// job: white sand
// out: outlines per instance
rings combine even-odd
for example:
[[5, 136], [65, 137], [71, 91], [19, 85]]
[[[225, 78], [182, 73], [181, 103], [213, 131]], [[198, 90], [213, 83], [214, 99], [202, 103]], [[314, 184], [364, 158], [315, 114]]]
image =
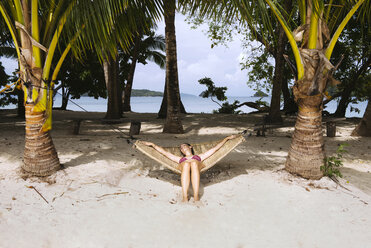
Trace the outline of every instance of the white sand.
[[[343, 189], [327, 178], [316, 181], [309, 181], [292, 176], [283, 170], [293, 127], [271, 130], [265, 138], [252, 136], [229, 155], [201, 177], [201, 201], [195, 205], [192, 197], [188, 204], [180, 203], [181, 191], [179, 176], [164, 168], [127, 144], [125, 140], [108, 126], [101, 123], [102, 113], [90, 114], [56, 111], [52, 136], [64, 169], [46, 179], [30, 178], [23, 180], [18, 172], [21, 164], [24, 144], [24, 122], [15, 119], [11, 111], [0, 111], [0, 247], [203, 247], [371, 247], [371, 138], [354, 138], [349, 135], [356, 122], [339, 120], [337, 138], [325, 138], [327, 154], [332, 155], [339, 144], [346, 142], [350, 145], [344, 159], [343, 178], [339, 181], [348, 189]], [[157, 120], [154, 114], [131, 114], [123, 119], [123, 123], [114, 125], [127, 134], [132, 119], [143, 121], [140, 138], [152, 141], [160, 145], [175, 145], [184, 142], [193, 142], [213, 140], [248, 129], [252, 130], [255, 123], [260, 121], [261, 115], [189, 115], [182, 120], [187, 133], [180, 135], [162, 134], [162, 120]], [[72, 126], [71, 117], [90, 119], [82, 123], [80, 135], [71, 135]], [[292, 123], [293, 118], [287, 118], [285, 122]], [[45, 202], [36, 190], [49, 202]]]

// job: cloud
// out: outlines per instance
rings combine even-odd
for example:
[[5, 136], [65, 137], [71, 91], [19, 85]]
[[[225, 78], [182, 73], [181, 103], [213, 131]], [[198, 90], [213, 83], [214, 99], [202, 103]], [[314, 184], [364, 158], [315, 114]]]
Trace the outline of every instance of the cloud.
[[[251, 89], [246, 85], [247, 75], [246, 71], [241, 71], [240, 62], [244, 53], [243, 54], [241, 43], [238, 39], [228, 44], [228, 48], [221, 46], [211, 48], [211, 43], [204, 31], [205, 27], [197, 29], [191, 29], [189, 24], [185, 23], [185, 17], [177, 13], [176, 18], [177, 54], [178, 58], [178, 71], [180, 92], [197, 95], [207, 88], [198, 84], [198, 80], [204, 77], [210, 77], [217, 86], [228, 86], [227, 94], [235, 96], [247, 96], [253, 94]], [[134, 80], [134, 88], [145, 87], [154, 90], [163, 90], [165, 79], [165, 72], [156, 66], [152, 66], [153, 62], [145, 66], [138, 66]], [[164, 24], [159, 22], [157, 33], [164, 34]]]

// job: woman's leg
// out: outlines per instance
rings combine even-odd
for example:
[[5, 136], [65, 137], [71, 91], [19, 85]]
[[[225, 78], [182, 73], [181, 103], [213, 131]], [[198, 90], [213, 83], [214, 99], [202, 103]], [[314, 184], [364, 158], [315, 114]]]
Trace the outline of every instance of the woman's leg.
[[190, 170], [191, 166], [190, 163], [184, 163], [182, 170], [181, 178], [181, 182], [183, 195], [183, 201], [186, 202], [188, 201], [188, 192], [190, 181]]
[[198, 162], [192, 162], [191, 165], [191, 175], [192, 185], [194, 193], [194, 200], [197, 201], [199, 200], [199, 190], [200, 178], [200, 174]]

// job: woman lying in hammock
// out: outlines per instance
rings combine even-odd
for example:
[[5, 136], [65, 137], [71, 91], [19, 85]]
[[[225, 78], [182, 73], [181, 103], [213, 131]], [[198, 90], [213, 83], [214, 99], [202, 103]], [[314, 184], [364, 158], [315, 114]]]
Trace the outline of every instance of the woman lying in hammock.
[[238, 137], [238, 135], [231, 135], [224, 139], [214, 147], [205, 152], [201, 154], [194, 154], [193, 150], [191, 145], [185, 143], [180, 145], [180, 150], [184, 155], [184, 157], [177, 156], [167, 151], [163, 148], [153, 143], [149, 142], [142, 141], [141, 143], [148, 146], [152, 147], [159, 152], [171, 160], [179, 164], [178, 168], [181, 170], [181, 182], [184, 202], [188, 201], [188, 189], [191, 180], [194, 193], [194, 200], [197, 201], [199, 200], [199, 195], [200, 171], [203, 167], [202, 161], [208, 158], [221, 148], [228, 140]]

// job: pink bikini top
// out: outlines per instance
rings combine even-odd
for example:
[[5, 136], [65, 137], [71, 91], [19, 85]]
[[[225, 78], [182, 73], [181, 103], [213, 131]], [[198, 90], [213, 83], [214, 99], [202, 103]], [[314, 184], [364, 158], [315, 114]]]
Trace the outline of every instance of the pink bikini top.
[[[191, 159], [195, 159], [196, 160], [201, 161], [201, 158], [197, 155], [193, 155]], [[181, 163], [189, 159], [185, 158], [187, 157], [182, 157], [179, 161], [179, 163]]]

